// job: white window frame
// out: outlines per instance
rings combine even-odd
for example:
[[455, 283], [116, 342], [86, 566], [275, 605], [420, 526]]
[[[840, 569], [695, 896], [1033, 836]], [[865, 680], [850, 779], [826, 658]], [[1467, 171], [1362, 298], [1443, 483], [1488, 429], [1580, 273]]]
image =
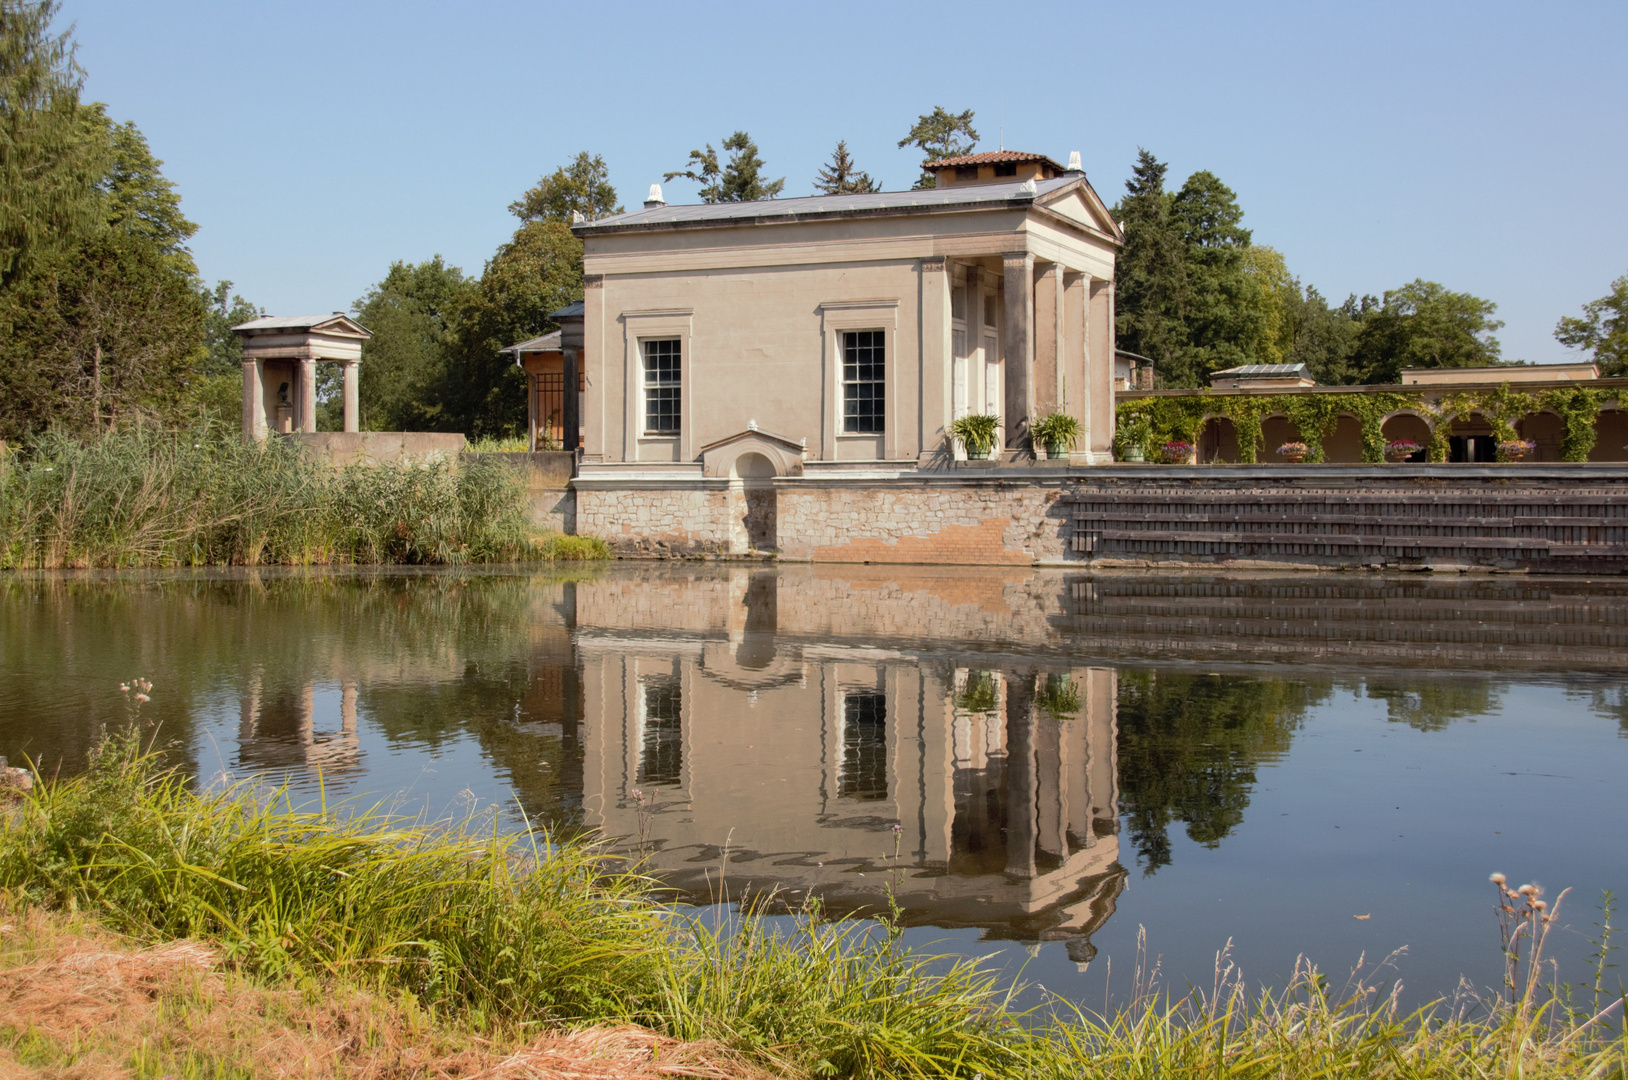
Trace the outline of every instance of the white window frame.
[[[632, 462], [641, 460], [688, 461], [694, 457], [693, 403], [695, 398], [694, 353], [692, 327], [693, 309], [661, 309], [621, 312], [617, 317], [623, 326], [624, 348], [622, 391], [623, 403], [621, 461]], [[680, 359], [680, 409], [679, 430], [676, 434], [646, 435], [643, 341], [673, 338], [679, 339]], [[649, 453], [641, 453], [641, 448], [649, 448]]]
[[[898, 457], [899, 425], [897, 421], [899, 402], [898, 298], [826, 301], [820, 305], [824, 365], [820, 460], [836, 460], [838, 442], [857, 440], [881, 442], [883, 459], [893, 459]], [[883, 430], [879, 433], [848, 433], [844, 430], [843, 363], [843, 333], [847, 331], [879, 331], [884, 334], [884, 401]]]

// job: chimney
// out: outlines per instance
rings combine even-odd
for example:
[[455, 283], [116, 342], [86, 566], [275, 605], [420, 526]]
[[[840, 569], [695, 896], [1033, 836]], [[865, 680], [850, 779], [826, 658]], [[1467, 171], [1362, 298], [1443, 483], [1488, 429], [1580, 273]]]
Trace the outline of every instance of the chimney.
[[1083, 169], [1080, 152], [1078, 151], [1071, 151], [1069, 157], [1066, 171], [1070, 173], [1083, 173]]
[[644, 204], [644, 209], [651, 209], [666, 205], [662, 192], [661, 185], [652, 183], [650, 186], [647, 198]]

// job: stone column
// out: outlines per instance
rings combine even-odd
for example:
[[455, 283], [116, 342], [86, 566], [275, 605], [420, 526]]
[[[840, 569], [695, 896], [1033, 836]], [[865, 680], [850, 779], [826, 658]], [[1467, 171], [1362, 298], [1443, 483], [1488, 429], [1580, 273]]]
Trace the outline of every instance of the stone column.
[[348, 432], [359, 432], [359, 361], [344, 361], [343, 370], [343, 431]]
[[1064, 300], [1061, 306], [1060, 348], [1064, 357], [1062, 384], [1062, 409], [1081, 423], [1082, 437], [1074, 448], [1071, 460], [1089, 462], [1091, 418], [1090, 407], [1093, 397], [1100, 392], [1091, 381], [1088, 354], [1087, 308], [1088, 275], [1068, 270], [1064, 275]]
[[954, 389], [956, 360], [953, 356], [949, 291], [949, 275], [943, 255], [921, 258], [919, 265], [919, 283], [921, 302], [921, 330], [920, 353], [921, 385], [920, 446], [917, 464], [926, 465], [936, 457], [954, 458], [954, 444], [945, 430], [955, 417]]
[[1062, 324], [1061, 314], [1063, 301], [1062, 268], [1059, 263], [1050, 263], [1036, 275], [1034, 302], [1033, 386], [1031, 396], [1035, 418], [1044, 416], [1060, 408], [1060, 395], [1062, 353], [1059, 347], [1059, 334]]
[[265, 438], [269, 431], [264, 401], [263, 370], [261, 360], [243, 360], [242, 365], [243, 376], [242, 397], [242, 431], [244, 435], [259, 440]]
[[1033, 412], [1034, 306], [1034, 256], [1027, 252], [1009, 252], [1003, 255], [1005, 307], [1004, 317], [1005, 415], [1006, 446], [1009, 453], [1026, 451], [1028, 426]]
[[1087, 417], [1088, 437], [1083, 446], [1092, 453], [1094, 461], [1111, 461], [1114, 430], [1114, 381], [1113, 308], [1111, 294], [1111, 282], [1099, 279], [1089, 281], [1087, 326], [1088, 382], [1093, 389], [1089, 399], [1090, 407]]
[[316, 430], [316, 361], [308, 358], [297, 361], [297, 374], [298, 378], [297, 397], [298, 402], [296, 410], [299, 431], [313, 434]]
[[[567, 348], [563, 350], [562, 442], [562, 449], [574, 452], [580, 443], [579, 394], [579, 353], [577, 349]], [[689, 394], [689, 386], [681, 387], [681, 393]]]

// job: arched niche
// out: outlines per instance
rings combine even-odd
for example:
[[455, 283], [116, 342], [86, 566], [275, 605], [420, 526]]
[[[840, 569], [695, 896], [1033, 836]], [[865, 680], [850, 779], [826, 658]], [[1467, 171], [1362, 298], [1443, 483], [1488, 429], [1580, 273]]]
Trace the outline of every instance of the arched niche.
[[744, 479], [750, 474], [737, 467], [737, 461], [749, 457], [756, 459], [745, 466], [755, 480], [802, 476], [804, 447], [798, 441], [752, 429], [704, 446], [701, 451], [703, 474], [710, 478]]
[[1525, 415], [1515, 425], [1517, 432], [1522, 439], [1534, 442], [1535, 447], [1531, 460], [1539, 462], [1557, 462], [1561, 460], [1564, 435], [1564, 422], [1558, 414], [1546, 410]]
[[1223, 416], [1212, 416], [1205, 419], [1198, 438], [1197, 459], [1200, 463], [1237, 463], [1240, 459], [1236, 427], [1232, 420]]
[[1387, 416], [1381, 423], [1381, 433], [1386, 443], [1405, 440], [1415, 442], [1420, 449], [1406, 460], [1412, 462], [1421, 463], [1428, 460], [1428, 447], [1432, 438], [1432, 430], [1430, 424], [1422, 417], [1412, 412], [1398, 412]]
[[1361, 463], [1363, 459], [1363, 448], [1362, 425], [1358, 418], [1349, 414], [1340, 414], [1334, 429], [1323, 441], [1324, 460], [1333, 463]]
[[1628, 462], [1628, 413], [1620, 408], [1601, 409], [1595, 423], [1596, 439], [1587, 459], [1592, 462]]
[[1265, 462], [1282, 462], [1286, 459], [1278, 453], [1279, 448], [1286, 443], [1304, 441], [1298, 429], [1286, 415], [1278, 414], [1264, 418], [1261, 425], [1262, 439], [1262, 448], [1258, 459]]

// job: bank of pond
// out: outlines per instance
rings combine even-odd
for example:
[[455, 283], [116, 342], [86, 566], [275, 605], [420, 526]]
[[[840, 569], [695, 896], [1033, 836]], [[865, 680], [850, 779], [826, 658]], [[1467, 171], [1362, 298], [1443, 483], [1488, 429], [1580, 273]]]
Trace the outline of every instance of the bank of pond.
[[[1372, 970], [1332, 980], [1304, 963], [1281, 989], [1254, 990], [1222, 960], [1213, 987], [1163, 987], [1149, 968], [1129, 1001], [1101, 1015], [1043, 993], [1036, 1004], [973, 960], [935, 957], [904, 946], [895, 920], [826, 919], [815, 902], [778, 916], [748, 909], [717, 917], [663, 903], [635, 859], [588, 839], [501, 830], [495, 818], [431, 822], [353, 803], [336, 804], [242, 783], [203, 791], [140, 744], [139, 726], [98, 746], [87, 771], [66, 780], [44, 775], [0, 812], [0, 888], [12, 920], [34, 910], [77, 912], [144, 943], [199, 942], [230, 972], [257, 985], [371, 994], [391, 1008], [409, 1007], [475, 1036], [512, 1039], [554, 1029], [630, 1024], [688, 1044], [705, 1041], [749, 1072], [786, 1076], [897, 1077], [1225, 1076], [1230, 1077], [1621, 1077], [1628, 1066], [1619, 1002], [1602, 992], [1600, 978], [1569, 991], [1542, 959], [1554, 898], [1489, 883], [1507, 908], [1507, 984], [1404, 1013]], [[74, 1052], [0, 1017], [0, 1043], [44, 1061]], [[350, 1052], [365, 1061], [367, 1035]]]
[[534, 527], [523, 475], [495, 454], [333, 466], [288, 440], [252, 441], [213, 425], [179, 431], [132, 425], [85, 439], [53, 430], [22, 447], [0, 447], [0, 569], [358, 564], [441, 564], [602, 559], [610, 554], [600, 540], [544, 532]]

